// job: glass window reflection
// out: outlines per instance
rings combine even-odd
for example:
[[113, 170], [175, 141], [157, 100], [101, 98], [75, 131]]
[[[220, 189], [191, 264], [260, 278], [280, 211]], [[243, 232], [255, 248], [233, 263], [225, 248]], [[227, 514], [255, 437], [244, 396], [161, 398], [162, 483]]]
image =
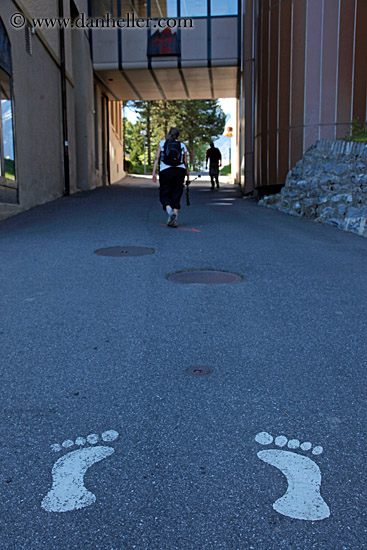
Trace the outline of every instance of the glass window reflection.
[[1, 154], [2, 158], [1, 167], [1, 175], [11, 180], [15, 180], [15, 165], [14, 144], [13, 121], [13, 112], [11, 96], [10, 77], [0, 68], [0, 99], [1, 121], [2, 132], [1, 139]]
[[125, 19], [127, 14], [134, 14], [135, 17], [143, 18], [147, 18], [147, 0], [121, 0], [121, 16]]
[[150, 0], [151, 17], [154, 18], [177, 17], [177, 0]]
[[204, 0], [181, 0], [181, 16], [184, 17], [207, 16], [207, 2]]
[[112, 16], [117, 16], [117, 2], [114, 0], [92, 0], [92, 17], [96, 18], [97, 17], [105, 17], [107, 13], [114, 15]]
[[222, 15], [238, 15], [238, 0], [211, 0], [211, 15], [217, 16]]

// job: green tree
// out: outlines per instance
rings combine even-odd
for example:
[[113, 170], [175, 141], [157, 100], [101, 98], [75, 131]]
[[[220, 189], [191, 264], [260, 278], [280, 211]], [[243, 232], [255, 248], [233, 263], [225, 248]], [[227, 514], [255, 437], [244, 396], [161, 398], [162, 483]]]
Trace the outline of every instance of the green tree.
[[154, 107], [156, 102], [152, 101], [135, 101], [130, 103], [134, 105], [135, 110], [138, 114], [142, 129], [146, 131], [147, 160], [149, 165], [151, 164], [152, 156], [152, 120]]
[[125, 134], [125, 150], [129, 155], [130, 159], [133, 163], [142, 164], [142, 160], [144, 155], [144, 138], [142, 134], [143, 127], [141, 121], [138, 120], [134, 125], [130, 121], [126, 121]]
[[[180, 101], [172, 101], [128, 102], [138, 111], [138, 120], [134, 127], [131, 145], [131, 159], [140, 158], [143, 152], [143, 139], [141, 135], [141, 129], [147, 130], [148, 164], [154, 159], [154, 152], [160, 140], [164, 139], [168, 133], [169, 127], [174, 126], [180, 128], [181, 138], [187, 145], [189, 153], [189, 160], [194, 170], [205, 160], [205, 152], [210, 141], [214, 140], [223, 133], [226, 117], [219, 104], [218, 100], [184, 100]], [[136, 143], [132, 143], [135, 139]]]
[[195, 170], [199, 160], [202, 160], [203, 152], [203, 148], [207, 149], [210, 141], [213, 141], [223, 133], [226, 121], [226, 117], [219, 104], [219, 100], [184, 100], [174, 102], [176, 107], [175, 118], [175, 125], [180, 129], [181, 135], [181, 139], [187, 143], [191, 164]]
[[167, 136], [170, 127], [174, 125], [176, 110], [175, 101], [162, 100], [153, 102], [152, 111], [153, 132], [153, 136], [159, 141]]
[[124, 138], [124, 142], [125, 152], [130, 155], [131, 155], [132, 142], [133, 129], [134, 125], [128, 120], [125, 117], [123, 120]]

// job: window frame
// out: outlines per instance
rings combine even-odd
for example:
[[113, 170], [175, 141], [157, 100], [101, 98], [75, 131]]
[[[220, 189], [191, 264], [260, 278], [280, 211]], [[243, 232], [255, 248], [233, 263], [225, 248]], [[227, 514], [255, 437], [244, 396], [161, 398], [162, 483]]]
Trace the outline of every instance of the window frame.
[[[17, 144], [16, 135], [15, 112], [14, 87], [12, 65], [12, 49], [10, 40], [3, 20], [0, 17], [0, 24], [2, 27], [8, 42], [9, 46], [10, 64], [9, 68], [11, 72], [10, 74], [4, 65], [0, 64], [0, 70], [9, 78], [9, 86], [10, 100], [12, 119], [12, 135], [14, 159], [14, 179], [6, 177], [3, 131], [3, 116], [1, 103], [0, 99], [0, 186], [7, 188], [12, 189], [17, 191], [16, 201], [19, 205], [18, 167], [17, 164]], [[0, 200], [0, 203], [7, 203]]]

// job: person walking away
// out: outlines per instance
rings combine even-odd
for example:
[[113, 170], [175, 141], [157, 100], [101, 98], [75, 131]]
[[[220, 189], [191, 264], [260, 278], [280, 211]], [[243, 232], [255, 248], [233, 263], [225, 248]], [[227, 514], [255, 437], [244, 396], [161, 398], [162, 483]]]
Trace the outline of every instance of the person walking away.
[[168, 214], [167, 226], [172, 227], [178, 227], [178, 212], [180, 208], [180, 201], [183, 193], [185, 177], [187, 174], [187, 185], [189, 185], [189, 169], [187, 159], [187, 149], [184, 143], [180, 142], [178, 138], [180, 134], [178, 128], [170, 128], [167, 139], [160, 141], [157, 149], [152, 178], [154, 182], [158, 182], [156, 173], [159, 160], [160, 161], [159, 178], [159, 198], [163, 208]]
[[215, 147], [212, 141], [209, 148], [206, 153], [206, 169], [209, 161], [209, 173], [211, 180], [211, 189], [213, 190], [215, 187], [215, 182], [218, 189], [219, 187], [219, 170], [222, 164], [222, 158], [221, 153], [219, 149]]

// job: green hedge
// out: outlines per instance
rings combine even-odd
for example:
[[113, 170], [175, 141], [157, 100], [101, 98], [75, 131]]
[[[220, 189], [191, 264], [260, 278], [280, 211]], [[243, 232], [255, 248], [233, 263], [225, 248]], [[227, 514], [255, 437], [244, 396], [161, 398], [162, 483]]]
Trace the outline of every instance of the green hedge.
[[[144, 167], [143, 165], [133, 164], [133, 166], [130, 172], [129, 173], [140, 175], [143, 175], [144, 173]], [[153, 165], [146, 165], [146, 174], [148, 175], [153, 173]]]
[[231, 174], [231, 164], [224, 166], [220, 171], [220, 175], [227, 175]]
[[[136, 163], [133, 162], [127, 159], [125, 159], [124, 164], [124, 169], [127, 173], [132, 174], [143, 175], [144, 173], [144, 166], [140, 164]], [[147, 175], [152, 174], [153, 170], [153, 165], [146, 165], [146, 173]]]

